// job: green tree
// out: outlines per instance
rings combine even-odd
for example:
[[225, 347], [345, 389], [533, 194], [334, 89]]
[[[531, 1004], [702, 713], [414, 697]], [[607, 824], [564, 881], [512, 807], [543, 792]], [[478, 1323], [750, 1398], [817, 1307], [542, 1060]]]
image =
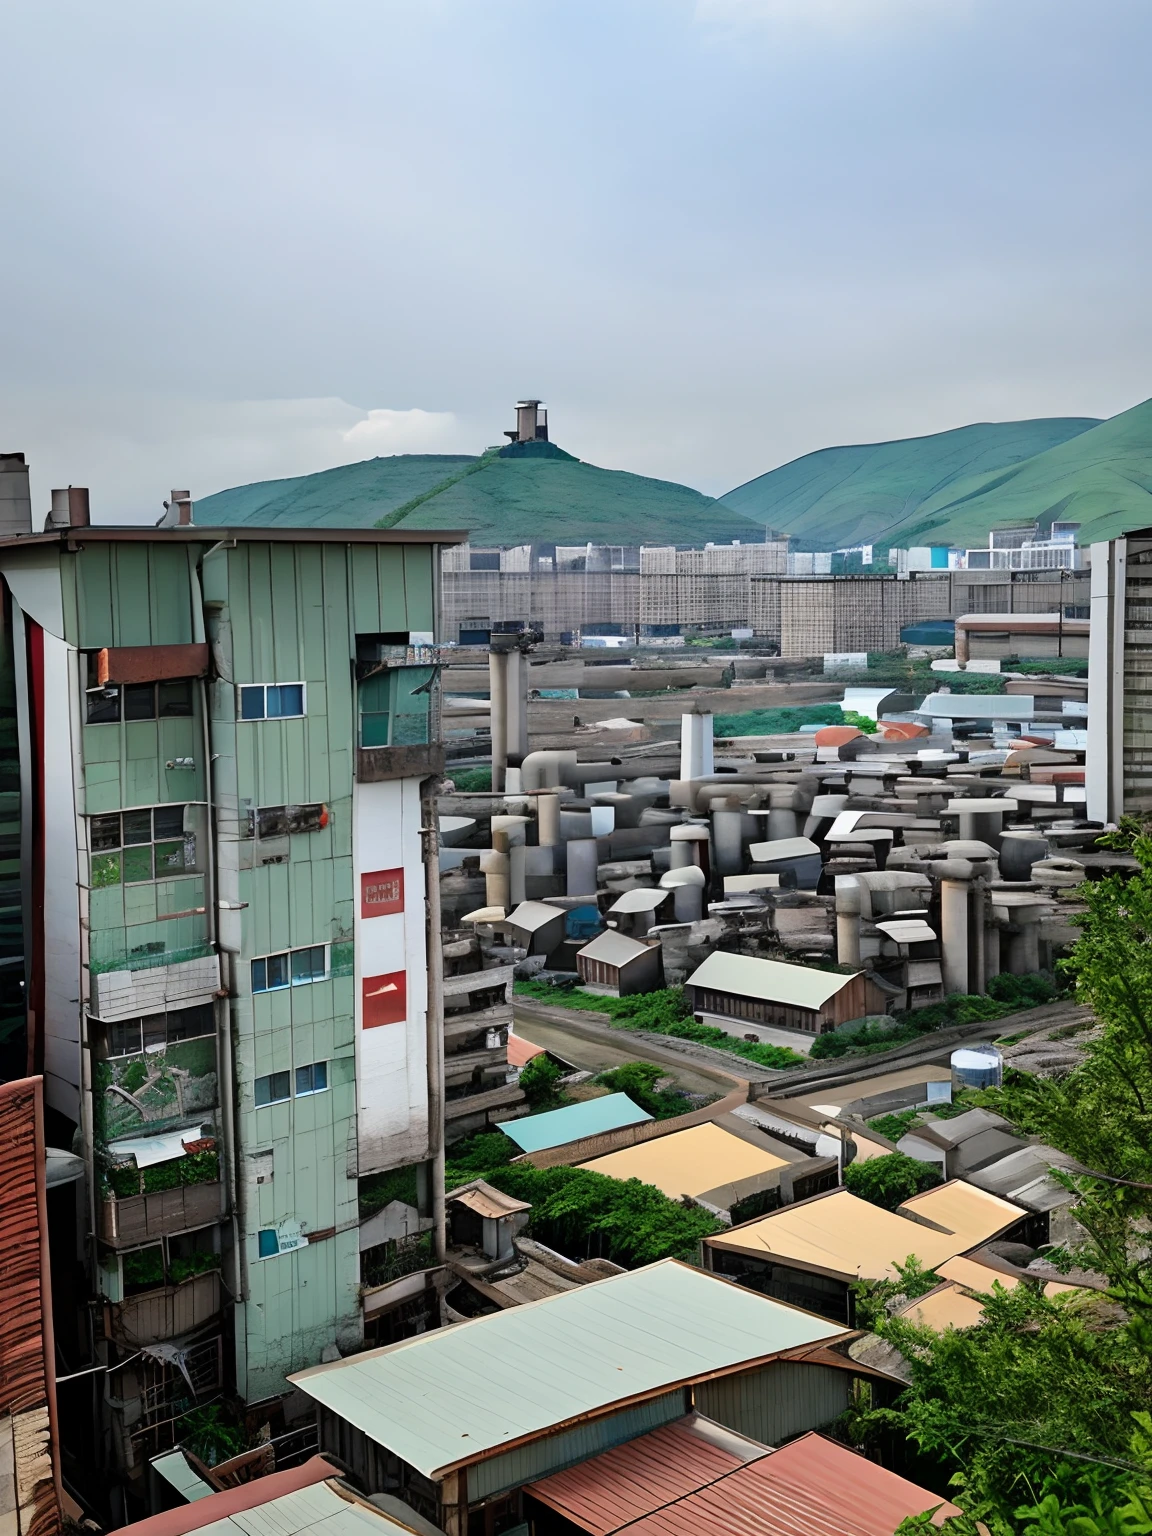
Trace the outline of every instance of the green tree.
[[533, 1110], [541, 1110], [557, 1107], [562, 1100], [557, 1087], [563, 1074], [562, 1069], [550, 1060], [547, 1055], [542, 1053], [529, 1061], [520, 1071], [519, 1084]]
[[658, 1119], [672, 1118], [690, 1111], [696, 1106], [681, 1093], [671, 1088], [657, 1089], [658, 1081], [667, 1075], [660, 1066], [648, 1062], [631, 1062], [598, 1074], [597, 1082], [615, 1092], [623, 1092], [639, 1107]]
[[844, 1184], [853, 1195], [889, 1210], [894, 1210], [907, 1199], [942, 1182], [942, 1176], [934, 1165], [912, 1158], [900, 1152], [894, 1152], [848, 1165], [844, 1172]]

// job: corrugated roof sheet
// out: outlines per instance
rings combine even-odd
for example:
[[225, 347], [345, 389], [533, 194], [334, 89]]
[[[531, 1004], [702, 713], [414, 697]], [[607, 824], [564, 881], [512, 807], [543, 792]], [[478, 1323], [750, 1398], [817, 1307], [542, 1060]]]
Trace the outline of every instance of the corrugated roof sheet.
[[544, 1053], [544, 1048], [536, 1045], [520, 1036], [510, 1032], [508, 1037], [507, 1046], [508, 1063], [513, 1066], [524, 1066], [535, 1057]]
[[405, 1527], [363, 1501], [342, 1494], [331, 1481], [326, 1480], [259, 1504], [208, 1524], [191, 1527], [207, 1536], [302, 1536], [306, 1532], [311, 1536], [401, 1536]]
[[624, 1093], [615, 1093], [581, 1102], [556, 1110], [499, 1123], [500, 1129], [525, 1152], [534, 1152], [561, 1146], [578, 1139], [650, 1120], [652, 1116], [641, 1109]]
[[947, 1281], [920, 1297], [910, 1301], [896, 1311], [895, 1315], [914, 1325], [942, 1332], [949, 1328], [961, 1329], [976, 1326], [983, 1318], [984, 1306], [953, 1281]]
[[10, 1415], [15, 1480], [21, 1496], [13, 1523], [21, 1536], [55, 1536], [62, 1528], [55, 1478], [58, 1461], [50, 1288], [48, 1270], [41, 1079], [37, 1077], [0, 1084], [0, 1224], [5, 1238], [0, 1253], [0, 1381], [0, 1415]]
[[[812, 1432], [767, 1456], [737, 1469], [704, 1488], [628, 1526], [629, 1536], [890, 1536], [903, 1519], [939, 1505], [940, 1497]], [[946, 1502], [933, 1520], [937, 1523], [959, 1510]]]
[[[525, 1491], [594, 1536], [609, 1536], [624, 1526], [746, 1464], [749, 1459], [693, 1431], [693, 1418], [680, 1419], [527, 1487]], [[767, 1448], [760, 1448], [761, 1454], [770, 1454]]]
[[528, 932], [534, 932], [548, 924], [564, 917], [564, 909], [535, 901], [526, 901], [519, 904], [504, 920], [507, 925], [516, 927]]
[[150, 1464], [153, 1470], [173, 1487], [188, 1503], [212, 1496], [217, 1490], [194, 1471], [182, 1450], [177, 1449], [152, 1458]]
[[960, 1239], [955, 1252], [981, 1245], [1028, 1214], [1019, 1207], [964, 1180], [955, 1179], [925, 1191], [903, 1202], [898, 1209], [946, 1227]]
[[482, 1217], [497, 1219], [531, 1209], [530, 1203], [508, 1196], [482, 1180], [476, 1180], [446, 1193], [446, 1200], [458, 1203]]
[[716, 950], [688, 977], [688, 985], [759, 999], [816, 1011], [852, 980], [853, 976], [823, 971], [812, 968]]
[[222, 1530], [229, 1530], [228, 1519], [235, 1514], [338, 1475], [338, 1469], [322, 1457], [314, 1456], [300, 1466], [278, 1472], [214, 1493], [194, 1506], [188, 1503], [118, 1529], [117, 1536], [184, 1536], [206, 1525], [219, 1525]]
[[658, 1188], [675, 1200], [684, 1195], [695, 1196], [786, 1165], [786, 1160], [709, 1122], [613, 1152], [582, 1165], [586, 1168], [622, 1180], [637, 1178]]
[[647, 953], [650, 946], [641, 943], [614, 930], [605, 930], [578, 951], [578, 955], [617, 967], [625, 965], [630, 961]]
[[895, 1266], [914, 1254], [929, 1268], [973, 1245], [948, 1233], [940, 1233], [854, 1196], [844, 1189], [781, 1208], [761, 1219], [706, 1240], [710, 1245], [746, 1251], [761, 1257], [771, 1255], [844, 1280], [897, 1278]]
[[302, 1391], [428, 1476], [444, 1468], [478, 1458], [620, 1402], [844, 1333], [834, 1324], [670, 1259], [535, 1303], [516, 1307], [291, 1376]]

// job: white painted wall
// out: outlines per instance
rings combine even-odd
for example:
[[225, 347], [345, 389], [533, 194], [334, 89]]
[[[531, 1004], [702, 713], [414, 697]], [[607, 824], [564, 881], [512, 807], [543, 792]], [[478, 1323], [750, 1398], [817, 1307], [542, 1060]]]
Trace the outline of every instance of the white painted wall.
[[[428, 1155], [428, 1117], [426, 1061], [427, 972], [424, 899], [424, 868], [421, 857], [419, 780], [407, 779], [375, 784], [356, 782], [353, 791], [353, 838], [356, 1046], [359, 1172], [361, 1176], [421, 1160]], [[365, 1029], [363, 1025], [363, 979], [400, 970], [407, 971], [407, 1021]], [[363, 919], [360, 906], [360, 878], [363, 873], [402, 866], [405, 879], [405, 911]]]

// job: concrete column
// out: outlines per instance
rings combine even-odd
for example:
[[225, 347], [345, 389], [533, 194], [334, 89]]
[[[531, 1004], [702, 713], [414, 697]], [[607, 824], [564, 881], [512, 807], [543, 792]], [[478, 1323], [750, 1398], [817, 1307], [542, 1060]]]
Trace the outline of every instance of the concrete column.
[[527, 689], [529, 664], [527, 656], [517, 648], [508, 652], [506, 658], [506, 750], [508, 757], [522, 758], [528, 754]]
[[980, 841], [997, 848], [1008, 803], [1002, 799], [967, 799], [961, 798], [948, 801], [945, 813], [958, 815], [959, 821], [959, 839], [967, 841]]
[[713, 754], [713, 717], [711, 713], [704, 714], [693, 713], [681, 715], [681, 753], [680, 780], [690, 780], [710, 776], [714, 773]]
[[799, 835], [797, 814], [795, 810], [783, 808], [771, 808], [767, 820], [767, 840], [778, 840], [794, 838]]
[[1012, 913], [1015, 930], [1011, 937], [1009, 951], [1009, 972], [1014, 975], [1031, 975], [1039, 970], [1039, 923], [1041, 907], [1014, 908]]
[[744, 868], [743, 843], [743, 814], [740, 810], [718, 809], [711, 813], [713, 854], [716, 872], [720, 875], [742, 873]]
[[541, 846], [557, 846], [560, 842], [560, 797], [554, 794], [541, 794], [536, 797], [538, 832], [538, 841]]
[[508, 850], [509, 870], [509, 901], [513, 907], [526, 900], [526, 874], [527, 846], [522, 842], [512, 843]]
[[567, 867], [566, 894], [570, 896], [595, 896], [597, 889], [597, 871], [599, 860], [598, 845], [594, 838], [569, 840], [566, 845]]
[[968, 881], [963, 879], [942, 879], [941, 884], [941, 933], [943, 956], [942, 968], [945, 995], [968, 992], [969, 948], [968, 921]]
[[861, 889], [854, 876], [835, 876], [837, 962], [842, 965], [859, 966], [861, 962]]
[[987, 908], [987, 887], [981, 879], [973, 882], [970, 891], [969, 925], [971, 936], [970, 990], [979, 995], [985, 994], [987, 983], [986, 922]]
[[485, 898], [485, 905], [503, 908], [507, 912], [510, 907], [509, 858], [506, 850], [494, 849], [481, 853], [480, 865], [486, 881]]
[[677, 923], [689, 923], [699, 921], [703, 913], [703, 886], [680, 884], [674, 887], [674, 915]]
[[492, 787], [495, 792], [503, 792], [506, 786], [508, 699], [507, 654], [490, 649], [489, 658], [490, 690], [490, 731], [492, 758]]

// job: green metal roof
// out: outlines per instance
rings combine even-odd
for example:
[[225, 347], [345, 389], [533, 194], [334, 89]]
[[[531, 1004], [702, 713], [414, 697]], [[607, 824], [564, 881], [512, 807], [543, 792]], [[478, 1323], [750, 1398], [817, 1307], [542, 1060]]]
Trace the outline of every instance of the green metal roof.
[[197, 1536], [282, 1536], [346, 1536], [406, 1536], [408, 1529], [381, 1512], [342, 1496], [325, 1482], [320, 1482], [196, 1528]]
[[652, 1119], [651, 1115], [640, 1108], [623, 1092], [602, 1096], [543, 1113], [500, 1123], [500, 1129], [524, 1151], [530, 1153], [565, 1145], [576, 1140]]
[[429, 1477], [611, 1406], [841, 1334], [842, 1327], [674, 1260], [657, 1264], [294, 1375], [288, 1379], [316, 1401]]

